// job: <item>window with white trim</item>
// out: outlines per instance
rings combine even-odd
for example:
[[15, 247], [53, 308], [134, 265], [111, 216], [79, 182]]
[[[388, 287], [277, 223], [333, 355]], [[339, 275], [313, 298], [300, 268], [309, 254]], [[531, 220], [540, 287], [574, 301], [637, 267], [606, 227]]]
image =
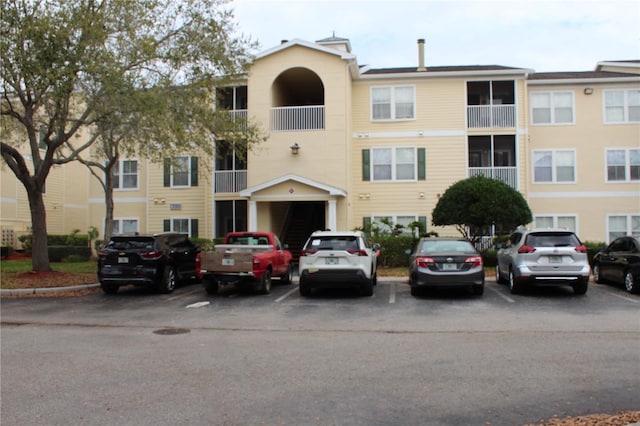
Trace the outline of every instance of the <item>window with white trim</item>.
[[606, 149], [607, 182], [621, 182], [640, 181], [640, 149]]
[[134, 233], [139, 231], [138, 224], [138, 219], [118, 218], [114, 218], [112, 224], [113, 224], [112, 229], [112, 234], [130, 233]]
[[415, 147], [397, 147], [393, 148], [371, 148], [371, 175], [373, 181], [409, 181], [416, 180], [417, 156]]
[[623, 214], [619, 215], [608, 215], [608, 243], [619, 237], [627, 235], [640, 235], [640, 214], [632, 214], [628, 215]]
[[138, 161], [131, 159], [123, 159], [114, 165], [113, 170], [113, 178], [114, 189], [138, 189]]
[[410, 226], [411, 223], [419, 221], [419, 217], [416, 215], [389, 215], [387, 216], [372, 216], [371, 219], [372, 226], [374, 226], [383, 234], [390, 234], [392, 231], [392, 226], [401, 225], [400, 235], [412, 235], [412, 230]]
[[171, 231], [176, 232], [189, 234], [190, 236], [190, 219], [186, 218], [175, 218], [171, 219]]
[[608, 124], [625, 123], [636, 123], [640, 122], [640, 90], [636, 89], [631, 89], [627, 90], [608, 90], [604, 91], [604, 122]]
[[575, 183], [576, 179], [576, 163], [574, 150], [533, 150], [533, 183]]
[[371, 88], [371, 116], [373, 121], [384, 120], [409, 120], [415, 118], [415, 88], [412, 86], [390, 86], [386, 87], [375, 87]]
[[573, 215], [540, 215], [534, 217], [534, 228], [555, 228], [566, 229], [577, 233], [577, 216]]
[[532, 124], [536, 125], [553, 124], [574, 124], [574, 96], [573, 92], [536, 92], [530, 94]]

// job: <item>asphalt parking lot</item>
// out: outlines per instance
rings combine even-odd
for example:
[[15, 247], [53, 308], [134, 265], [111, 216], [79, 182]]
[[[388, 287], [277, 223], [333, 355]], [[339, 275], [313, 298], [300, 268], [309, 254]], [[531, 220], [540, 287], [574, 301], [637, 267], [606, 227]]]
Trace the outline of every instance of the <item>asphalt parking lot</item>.
[[109, 296], [99, 293], [73, 298], [9, 299], [2, 301], [2, 416], [3, 424], [135, 424], [139, 425], [192, 424], [390, 425], [401, 424], [439, 425], [468, 424], [523, 425], [559, 416], [640, 409], [640, 298], [612, 285], [591, 285], [585, 296], [575, 296], [569, 287], [538, 288], [521, 295], [511, 295], [507, 287], [488, 280], [483, 297], [470, 295], [465, 291], [444, 290], [413, 298], [405, 279], [380, 279], [373, 296], [364, 298], [351, 291], [325, 290], [308, 299], [300, 296], [296, 285], [274, 285], [270, 295], [258, 295], [228, 290], [210, 297], [199, 284], [183, 286], [167, 296], [131, 287]]

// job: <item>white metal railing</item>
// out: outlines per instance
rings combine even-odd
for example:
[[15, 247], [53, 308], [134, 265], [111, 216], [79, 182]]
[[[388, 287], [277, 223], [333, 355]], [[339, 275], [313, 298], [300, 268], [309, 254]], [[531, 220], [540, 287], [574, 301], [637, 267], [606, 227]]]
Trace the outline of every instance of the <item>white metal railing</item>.
[[215, 193], [236, 193], [247, 188], [247, 170], [230, 170], [226, 171], [215, 171]]
[[468, 128], [511, 128], [515, 127], [515, 105], [472, 105], [467, 106], [468, 116]]
[[475, 248], [480, 251], [489, 249], [493, 248], [493, 245], [494, 237], [490, 236], [483, 236], [479, 237], [475, 244]]
[[498, 180], [503, 182], [507, 184], [513, 188], [518, 190], [517, 167], [469, 167], [469, 177], [472, 177], [480, 175]]
[[325, 122], [324, 117], [324, 106], [297, 106], [295, 107], [277, 107], [271, 109], [271, 131], [315, 130], [324, 129]]

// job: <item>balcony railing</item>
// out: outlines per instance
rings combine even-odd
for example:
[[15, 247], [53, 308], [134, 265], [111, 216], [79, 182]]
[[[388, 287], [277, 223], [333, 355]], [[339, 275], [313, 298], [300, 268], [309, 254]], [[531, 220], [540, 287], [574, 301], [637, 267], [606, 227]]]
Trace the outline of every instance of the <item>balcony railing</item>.
[[299, 106], [295, 107], [279, 107], [271, 109], [271, 131], [286, 131], [315, 130], [324, 129], [325, 122], [324, 117], [324, 106]]
[[515, 105], [472, 105], [467, 106], [468, 116], [468, 128], [511, 128], [515, 127]]
[[215, 193], [236, 193], [247, 188], [247, 170], [231, 170], [227, 171], [215, 171]]
[[507, 184], [513, 188], [518, 190], [517, 167], [469, 167], [469, 177], [472, 177], [480, 175], [498, 180], [503, 182]]

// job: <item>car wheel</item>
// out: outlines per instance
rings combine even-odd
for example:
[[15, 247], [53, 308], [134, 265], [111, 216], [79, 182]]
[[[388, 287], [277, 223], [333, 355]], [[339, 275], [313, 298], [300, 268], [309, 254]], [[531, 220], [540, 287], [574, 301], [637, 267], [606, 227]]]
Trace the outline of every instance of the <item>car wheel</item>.
[[203, 284], [206, 291], [208, 295], [214, 295], [218, 293], [219, 289], [218, 281], [212, 278], [208, 277], [207, 278], [203, 278]]
[[375, 271], [372, 276], [372, 284], [373, 286], [377, 286], [377, 274]]
[[260, 282], [259, 293], [262, 294], [269, 294], [271, 290], [271, 274], [270, 270], [266, 270], [263, 274]]
[[640, 293], [640, 284], [638, 283], [638, 279], [634, 277], [631, 271], [627, 271], [625, 274], [625, 289], [630, 293]]
[[107, 283], [101, 283], [101, 287], [104, 293], [107, 294], [115, 294], [118, 292], [119, 286], [115, 284]]
[[510, 291], [511, 294], [517, 294], [521, 293], [522, 289], [522, 285], [517, 282], [513, 272], [512, 268], [509, 268], [509, 277], [508, 279]]
[[602, 283], [602, 280], [600, 276], [600, 269], [599, 264], [595, 264], [592, 269], [593, 277], [594, 282], [599, 284]]
[[292, 264], [289, 264], [287, 268], [287, 272], [279, 278], [281, 278], [281, 283], [284, 284], [291, 284], [293, 277], [293, 268]]
[[411, 288], [411, 295], [415, 297], [422, 295], [421, 294], [421, 290], [419, 287], [413, 286], [409, 288]]
[[361, 295], [365, 297], [369, 297], [373, 295], [373, 283], [374, 277], [372, 277], [372, 278], [363, 284], [361, 288]]
[[170, 266], [166, 266], [163, 271], [162, 279], [159, 283], [158, 288], [159, 292], [166, 294], [173, 292], [176, 286], [176, 277], [174, 268]]
[[582, 282], [578, 284], [576, 284], [572, 286], [575, 294], [578, 295], [582, 295], [586, 294], [588, 287], [588, 282]]
[[299, 285], [299, 291], [301, 296], [307, 297], [311, 296], [311, 289], [307, 282], [303, 279], [301, 277]]
[[479, 296], [483, 295], [484, 291], [484, 285], [475, 285], [470, 289], [472, 289], [472, 293]]

